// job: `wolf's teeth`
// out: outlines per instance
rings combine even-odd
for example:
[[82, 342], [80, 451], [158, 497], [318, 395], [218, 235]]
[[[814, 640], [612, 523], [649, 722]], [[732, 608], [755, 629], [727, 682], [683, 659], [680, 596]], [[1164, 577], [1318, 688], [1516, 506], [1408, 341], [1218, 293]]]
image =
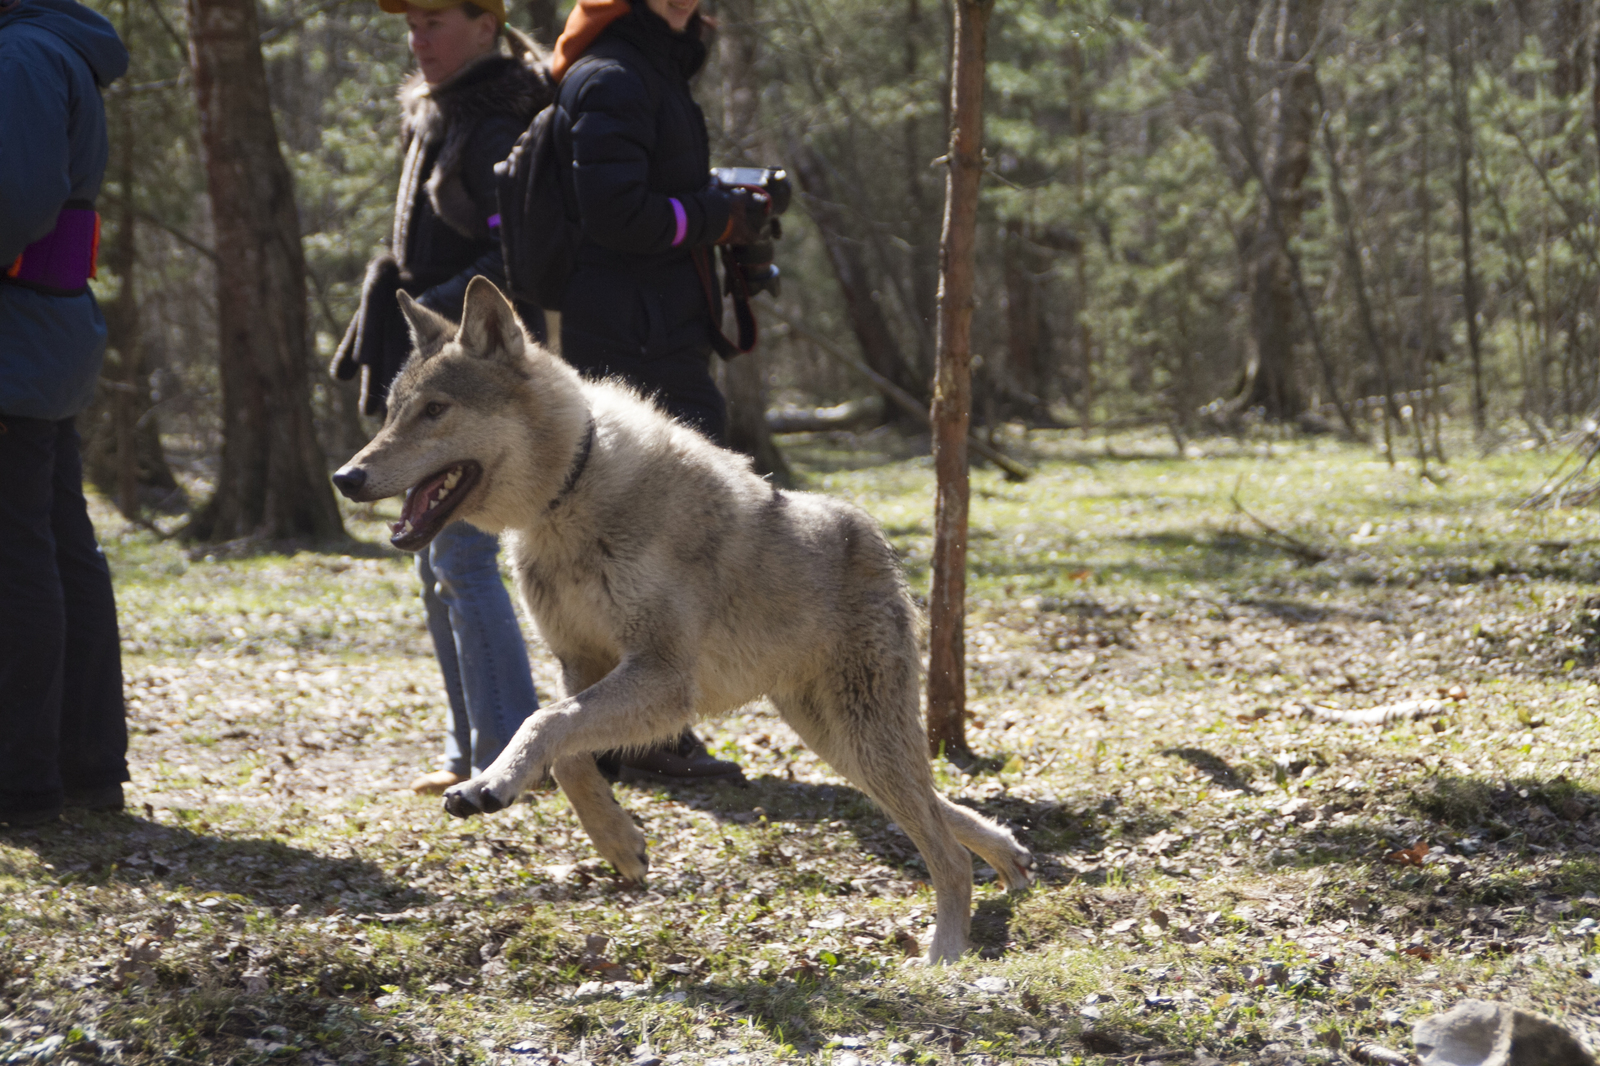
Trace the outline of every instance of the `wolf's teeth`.
[[444, 487], [446, 490], [453, 489], [460, 479], [462, 475], [459, 468], [450, 472], [444, 480]]
[[435, 497], [435, 502], [440, 502], [449, 495], [450, 489], [447, 487], [441, 487], [438, 491]]

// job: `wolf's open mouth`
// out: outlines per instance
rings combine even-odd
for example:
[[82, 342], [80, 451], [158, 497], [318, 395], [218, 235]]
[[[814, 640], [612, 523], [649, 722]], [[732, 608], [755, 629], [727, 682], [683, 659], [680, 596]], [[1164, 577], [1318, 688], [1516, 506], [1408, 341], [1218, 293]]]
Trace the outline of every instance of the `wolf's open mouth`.
[[466, 461], [429, 476], [408, 491], [403, 504], [400, 520], [391, 526], [391, 543], [400, 550], [415, 551], [429, 543], [446, 524], [451, 514], [467, 496], [480, 477], [481, 467], [474, 461]]

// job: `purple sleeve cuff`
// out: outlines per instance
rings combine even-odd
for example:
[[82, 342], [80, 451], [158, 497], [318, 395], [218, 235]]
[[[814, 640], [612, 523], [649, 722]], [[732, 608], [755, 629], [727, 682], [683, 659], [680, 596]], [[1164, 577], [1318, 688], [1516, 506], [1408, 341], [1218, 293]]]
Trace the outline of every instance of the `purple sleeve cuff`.
[[502, 223], [501, 213], [496, 213], [488, 218], [486, 222], [488, 229], [492, 230], [500, 227]]
[[669, 201], [673, 209], [676, 224], [675, 233], [671, 246], [676, 247], [683, 243], [687, 234], [688, 221], [686, 210], [680, 201], [672, 197]]

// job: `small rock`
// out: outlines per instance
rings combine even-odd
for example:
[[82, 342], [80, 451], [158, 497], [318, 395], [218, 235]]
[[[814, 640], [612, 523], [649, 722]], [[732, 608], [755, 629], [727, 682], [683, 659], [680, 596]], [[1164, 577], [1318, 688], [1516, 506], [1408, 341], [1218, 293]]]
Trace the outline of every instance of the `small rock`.
[[51, 1035], [37, 1042], [23, 1047], [19, 1053], [22, 1057], [22, 1061], [36, 1060], [41, 1061], [49, 1061], [61, 1045], [65, 1043], [65, 1037], [60, 1035]]
[[1465, 1000], [1448, 1012], [1423, 1019], [1414, 1025], [1413, 1039], [1424, 1066], [1595, 1066], [1595, 1059], [1562, 1026], [1544, 1016], [1487, 1001]]
[[986, 976], [977, 979], [974, 983], [974, 987], [983, 992], [994, 994], [1003, 993], [1008, 987], [1007, 981], [1003, 978], [995, 976]]

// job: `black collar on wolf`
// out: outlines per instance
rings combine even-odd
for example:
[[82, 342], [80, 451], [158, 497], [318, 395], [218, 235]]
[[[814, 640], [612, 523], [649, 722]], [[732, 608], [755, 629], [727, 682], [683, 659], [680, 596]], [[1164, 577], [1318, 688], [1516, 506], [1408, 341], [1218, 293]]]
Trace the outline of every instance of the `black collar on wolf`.
[[591, 454], [596, 435], [596, 424], [591, 413], [588, 418], [585, 438], [576, 455], [561, 489], [549, 504], [549, 509], [553, 510], [571, 493], [584, 470]]

